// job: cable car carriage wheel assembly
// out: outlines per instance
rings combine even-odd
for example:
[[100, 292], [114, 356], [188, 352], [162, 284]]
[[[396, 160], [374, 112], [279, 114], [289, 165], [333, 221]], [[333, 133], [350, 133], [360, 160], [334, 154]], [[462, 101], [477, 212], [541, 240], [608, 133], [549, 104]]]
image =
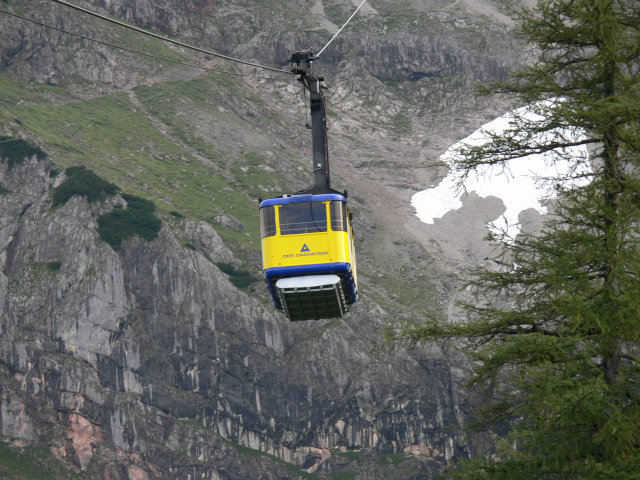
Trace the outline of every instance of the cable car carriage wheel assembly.
[[260, 213], [264, 277], [274, 306], [279, 309], [292, 321], [342, 317], [358, 297], [355, 254], [353, 232], [347, 206], [347, 194], [331, 189], [327, 140], [327, 124], [325, 102], [322, 89], [326, 88], [323, 76], [310, 73], [311, 62], [319, 58], [309, 49], [294, 52], [289, 60], [292, 64], [292, 72], [301, 75], [298, 79], [310, 94], [311, 128], [312, 132], [314, 184], [309, 188], [292, 194], [260, 201]]

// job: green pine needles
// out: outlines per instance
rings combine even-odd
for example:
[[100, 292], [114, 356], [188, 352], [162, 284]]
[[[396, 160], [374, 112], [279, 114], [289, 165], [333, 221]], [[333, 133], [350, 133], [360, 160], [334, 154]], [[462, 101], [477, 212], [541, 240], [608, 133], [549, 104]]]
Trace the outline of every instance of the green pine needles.
[[67, 178], [61, 185], [53, 189], [53, 207], [64, 204], [74, 195], [80, 195], [86, 197], [89, 202], [95, 202], [101, 200], [107, 196], [116, 194], [120, 189], [114, 184], [107, 181], [100, 177], [91, 170], [83, 166], [69, 167], [65, 171]]
[[[456, 168], [464, 175], [483, 165], [516, 162], [530, 154], [583, 143], [591, 148], [591, 158], [570, 158], [577, 172], [558, 182], [559, 201], [541, 233], [502, 243], [505, 267], [501, 270], [475, 269], [469, 282], [478, 299], [464, 305], [469, 321], [453, 324], [441, 319], [403, 332], [401, 337], [412, 342], [453, 342], [470, 358], [469, 384], [482, 398], [469, 434], [509, 428], [495, 451], [463, 461], [449, 471], [448, 479], [472, 480], [627, 480], [640, 478], [640, 122], [640, 3], [636, 0], [541, 0], [534, 9], [523, 9], [517, 14], [522, 38], [539, 52], [538, 58], [513, 73], [510, 80], [482, 87], [481, 94], [504, 93], [522, 105], [557, 99], [547, 103], [546, 121], [533, 124], [518, 118], [512, 130], [483, 146], [461, 147]], [[582, 139], [543, 134], [558, 128], [580, 128], [587, 134]], [[571, 183], [589, 161], [589, 183]]]
[[151, 201], [133, 195], [123, 194], [122, 197], [127, 203], [127, 208], [115, 208], [109, 213], [100, 216], [97, 220], [99, 226], [97, 230], [103, 240], [109, 243], [116, 251], [120, 250], [123, 240], [137, 234], [142, 236], [145, 240], [150, 241], [156, 238], [161, 228], [161, 220], [154, 214], [155, 210], [155, 204]]
[[13, 169], [17, 164], [23, 164], [25, 159], [35, 156], [39, 159], [43, 159], [47, 157], [47, 155], [43, 150], [36, 146], [33, 146], [28, 142], [22, 139], [18, 139], [8, 136], [0, 136], [0, 160], [6, 160], [8, 163], [9, 169]]

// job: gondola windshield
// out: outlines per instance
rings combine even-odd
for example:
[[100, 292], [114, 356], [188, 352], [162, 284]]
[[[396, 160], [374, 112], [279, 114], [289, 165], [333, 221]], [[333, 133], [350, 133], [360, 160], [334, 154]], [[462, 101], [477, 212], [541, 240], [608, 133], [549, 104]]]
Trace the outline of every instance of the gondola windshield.
[[282, 235], [299, 234], [322, 232], [327, 232], [327, 218], [325, 204], [317, 202], [311, 203], [303, 203], [283, 205], [279, 207], [280, 217], [280, 229]]

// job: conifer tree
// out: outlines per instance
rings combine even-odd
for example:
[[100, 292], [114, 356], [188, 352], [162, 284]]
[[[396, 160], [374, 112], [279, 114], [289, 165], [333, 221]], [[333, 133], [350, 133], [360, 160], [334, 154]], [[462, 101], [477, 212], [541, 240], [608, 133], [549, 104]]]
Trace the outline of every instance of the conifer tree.
[[[574, 166], [570, 174], [554, 183], [560, 197], [541, 234], [499, 239], [509, 267], [497, 270], [479, 269], [472, 272], [470, 283], [479, 299], [465, 306], [469, 319], [461, 324], [438, 320], [403, 332], [404, 339], [425, 343], [451, 340], [469, 356], [471, 368], [469, 383], [483, 396], [472, 427], [477, 431], [506, 426], [507, 433], [498, 443], [497, 451], [459, 463], [449, 474], [449, 478], [498, 480], [539, 479], [640, 479], [640, 38], [640, 0], [541, 0], [534, 9], [522, 8], [517, 14], [520, 34], [534, 57], [504, 82], [482, 86], [481, 94], [502, 93], [540, 114], [535, 122], [525, 115], [516, 115], [510, 129], [481, 146], [461, 146], [454, 166], [462, 177], [485, 165], [505, 165], [523, 160], [529, 154], [553, 151]], [[590, 156], [572, 157], [566, 146], [588, 145]]]

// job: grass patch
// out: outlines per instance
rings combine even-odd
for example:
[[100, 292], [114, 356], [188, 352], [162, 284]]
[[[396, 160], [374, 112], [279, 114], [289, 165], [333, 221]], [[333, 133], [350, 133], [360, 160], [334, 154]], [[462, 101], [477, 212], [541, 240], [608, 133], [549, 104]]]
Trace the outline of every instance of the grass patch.
[[345, 452], [336, 452], [337, 455], [348, 459], [352, 462], [356, 462], [361, 463], [362, 461], [360, 457], [360, 452], [358, 451], [347, 451]]
[[401, 113], [399, 113], [394, 117], [393, 124], [395, 133], [400, 134], [407, 134], [411, 133], [412, 127], [412, 121], [407, 117]]
[[168, 448], [165, 442], [160, 441], [153, 438], [150, 438], [146, 441], [150, 444], [159, 446], [165, 448], [165, 449]]
[[324, 2], [324, 10], [325, 14], [330, 21], [337, 25], [342, 25], [349, 17], [351, 13], [346, 6], [341, 3], [335, 2]]
[[53, 262], [49, 262], [46, 264], [48, 269], [53, 272], [59, 271], [61, 268], [61, 262], [59, 261], [51, 261]]
[[137, 234], [141, 235], [145, 240], [150, 241], [156, 238], [161, 228], [161, 220], [154, 214], [155, 210], [155, 205], [152, 201], [141, 198], [134, 195], [123, 194], [123, 199], [129, 204], [127, 209], [119, 208], [115, 208], [110, 212], [99, 217], [97, 221], [99, 226], [97, 230], [102, 239], [111, 245], [114, 250], [119, 251], [122, 245], [123, 240]]
[[329, 478], [333, 480], [355, 480], [357, 473], [355, 472], [333, 472], [329, 474]]
[[38, 147], [32, 145], [28, 142], [22, 139], [19, 139], [8, 136], [0, 136], [0, 159], [7, 161], [10, 170], [16, 165], [24, 163], [25, 159], [35, 156], [39, 159], [43, 159], [47, 157], [47, 153]]
[[269, 196], [271, 191], [281, 191], [281, 186], [285, 183], [281, 175], [275, 172], [268, 172], [264, 169], [267, 164], [266, 160], [259, 154], [254, 152], [248, 152], [244, 154], [244, 162], [233, 165], [231, 172], [242, 188], [247, 194], [254, 198]]
[[[172, 211], [198, 219], [203, 219], [232, 210], [235, 217], [250, 216], [250, 210], [255, 218], [255, 235], [259, 240], [259, 224], [256, 206], [237, 190], [222, 191], [229, 183], [213, 169], [197, 161], [187, 152], [171, 142], [155, 130], [151, 124], [122, 95], [113, 95], [53, 108], [54, 118], [50, 108], [45, 111], [38, 106], [26, 107], [21, 112], [23, 123], [33, 125], [35, 129], [52, 127], [74, 119], [81, 119], [121, 108], [117, 113], [96, 121], [74, 126], [75, 133], [63, 128], [57, 132], [46, 134], [53, 150], [70, 163], [82, 165], [90, 158], [92, 167], [99, 175], [124, 187], [131, 193], [150, 195], [156, 198], [169, 198], [173, 208], [166, 208], [167, 213]], [[156, 97], [156, 101], [172, 102], [174, 98]], [[134, 179], [126, 175], [133, 174]]]
[[4, 108], [15, 106], [18, 102], [27, 103], [41, 103], [46, 102], [46, 98], [39, 93], [41, 92], [37, 92], [39, 84], [12, 78], [7, 75], [0, 75], [0, 106]]
[[[400, 275], [387, 273], [372, 278], [371, 292], [369, 293], [377, 303], [387, 308], [392, 308], [400, 313], [411, 314], [419, 313], [430, 317], [439, 313], [446, 306], [446, 301], [434, 286], [434, 280], [428, 276], [420, 274], [408, 268], [403, 268]], [[408, 272], [412, 276], [407, 276]]]
[[26, 480], [51, 480], [63, 478], [69, 480], [74, 480], [89, 479], [88, 475], [82, 472], [75, 472], [69, 468], [53, 456], [51, 452], [46, 449], [37, 447], [31, 447], [23, 448], [15, 447], [7, 443], [0, 442], [0, 478], [5, 478], [9, 479], [18, 478]]
[[408, 459], [407, 455], [403, 452], [396, 452], [398, 453], [390, 454], [384, 453], [380, 453], [377, 463], [381, 465], [397, 465], [407, 460]]
[[[213, 148], [204, 156], [218, 155], [217, 165], [208, 165], [199, 161], [188, 151], [173, 143], [150, 123], [145, 115], [121, 93], [86, 100], [70, 101], [54, 105], [47, 98], [66, 95], [61, 88], [41, 96], [38, 85], [11, 78], [0, 69], [0, 122], [10, 125], [20, 122], [21, 129], [37, 135], [45, 145], [44, 149], [57, 159], [58, 168], [84, 165], [104, 179], [117, 185], [129, 193], [155, 200], [157, 210], [180, 219], [176, 214], [199, 221], [208, 221], [216, 215], [231, 214], [242, 222], [248, 235], [238, 233], [219, 225], [214, 226], [227, 245], [242, 259], [245, 247], [256, 252], [260, 251], [260, 231], [258, 210], [253, 198], [222, 174], [229, 152], [215, 153]], [[188, 118], [180, 116], [175, 118], [175, 106], [184, 101], [209, 114], [237, 123], [239, 129], [250, 129], [249, 125], [233, 116], [221, 113], [216, 107], [209, 104], [223, 86], [216, 83], [216, 78], [207, 77], [191, 82], [186, 82], [167, 92], [175, 83], [164, 83], [135, 88], [139, 98], [153, 114], [162, 113], [166, 115], [162, 120], [172, 119], [178, 128], [188, 132], [193, 131]], [[192, 93], [205, 103], [200, 105], [190, 100]]]
[[261, 280], [260, 278], [254, 275], [247, 271], [238, 269], [233, 265], [225, 263], [220, 262], [215, 264], [222, 272], [228, 275], [230, 280], [236, 287], [241, 289], [245, 289], [252, 284]]
[[83, 166], [66, 168], [67, 179], [59, 186], [53, 189], [53, 207], [66, 203], [73, 195], [81, 195], [88, 199], [89, 202], [94, 202], [102, 199], [108, 195], [113, 195], [118, 192], [119, 188], [114, 184], [107, 181], [100, 177], [92, 171]]
[[316, 479], [316, 476], [305, 471], [294, 465], [282, 460], [275, 456], [258, 450], [252, 449], [224, 439], [226, 443], [233, 447], [239, 454], [255, 458], [261, 456], [269, 458], [273, 461], [287, 466], [291, 472], [305, 479]]

